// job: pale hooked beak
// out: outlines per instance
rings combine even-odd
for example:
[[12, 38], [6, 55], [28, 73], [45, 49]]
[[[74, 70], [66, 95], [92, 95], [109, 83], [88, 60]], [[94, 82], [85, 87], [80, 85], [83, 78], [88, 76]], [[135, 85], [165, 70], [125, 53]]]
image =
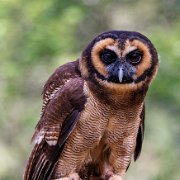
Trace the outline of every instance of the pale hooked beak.
[[121, 67], [123, 66], [119, 67], [118, 75], [119, 81], [120, 82], [122, 82], [124, 73], [123, 71], [123, 67]]
[[121, 83], [130, 83], [134, 81], [135, 79], [134, 80], [136, 69], [136, 68], [129, 63], [125, 61], [119, 60], [112, 64], [107, 67], [108, 74], [107, 79], [110, 81], [118, 83], [118, 82]]

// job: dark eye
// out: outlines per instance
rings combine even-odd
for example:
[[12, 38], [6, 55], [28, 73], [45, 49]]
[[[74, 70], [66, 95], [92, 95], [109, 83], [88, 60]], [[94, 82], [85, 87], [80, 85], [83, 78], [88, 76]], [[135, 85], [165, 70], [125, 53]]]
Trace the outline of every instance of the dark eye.
[[142, 52], [138, 50], [135, 50], [131, 52], [126, 56], [127, 59], [131, 64], [136, 65], [140, 63], [142, 59]]
[[117, 57], [116, 53], [110, 50], [107, 49], [103, 50], [100, 54], [100, 56], [101, 60], [107, 64], [110, 64], [116, 61]]

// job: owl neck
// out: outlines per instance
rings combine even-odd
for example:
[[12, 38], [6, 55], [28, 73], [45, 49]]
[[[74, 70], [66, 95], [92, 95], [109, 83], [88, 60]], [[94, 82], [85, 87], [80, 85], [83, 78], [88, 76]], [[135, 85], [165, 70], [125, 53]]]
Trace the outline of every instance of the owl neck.
[[95, 98], [101, 102], [108, 104], [113, 104], [117, 106], [117, 104], [127, 106], [129, 106], [129, 104], [138, 104], [141, 106], [144, 101], [144, 99], [148, 89], [148, 86], [144, 85], [144, 84], [138, 87], [134, 86], [133, 87], [126, 85], [128, 86], [115, 86], [117, 85], [101, 82], [103, 83], [96, 82], [98, 81], [87, 80], [86, 83], [85, 83], [88, 89], [89, 93], [91, 93]]

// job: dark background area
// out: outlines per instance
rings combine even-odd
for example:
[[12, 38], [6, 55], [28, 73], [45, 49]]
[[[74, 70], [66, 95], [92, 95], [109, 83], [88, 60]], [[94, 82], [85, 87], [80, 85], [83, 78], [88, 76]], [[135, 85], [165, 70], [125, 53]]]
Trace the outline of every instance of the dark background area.
[[141, 0], [111, 0], [68, 0], [64, 1], [58, 0], [33, 0], [29, 1], [19, 0], [2, 0], [0, 4], [0, 114], [0, 180], [15, 180], [22, 179], [23, 170], [32, 147], [30, 140], [36, 124], [39, 119], [42, 101], [41, 93], [43, 85], [52, 72], [60, 65], [78, 58], [90, 40], [103, 31], [114, 30], [136, 30], [146, 35], [155, 45], [158, 51], [160, 59], [160, 66], [158, 74], [149, 91], [146, 100], [146, 124], [145, 139], [141, 156], [137, 163], [132, 163], [126, 177], [127, 180], [177, 180], [180, 176], [180, 86], [180, 1], [176, 0], [151, 0], [147, 1]]

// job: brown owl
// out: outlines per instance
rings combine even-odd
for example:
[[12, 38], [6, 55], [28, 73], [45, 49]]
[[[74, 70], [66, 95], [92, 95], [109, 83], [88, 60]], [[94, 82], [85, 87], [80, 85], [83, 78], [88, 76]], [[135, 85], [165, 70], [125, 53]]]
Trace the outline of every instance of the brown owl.
[[122, 180], [131, 161], [133, 155], [135, 161], [140, 154], [143, 140], [144, 130], [144, 119], [145, 111], [144, 100], [148, 89], [151, 82], [155, 76], [158, 69], [158, 56], [155, 48], [148, 38], [138, 32], [124, 31], [110, 31], [98, 35], [87, 47], [82, 53], [81, 57], [77, 60], [66, 64], [56, 69], [45, 84], [43, 91], [43, 99], [42, 114], [32, 139], [35, 144], [26, 167], [24, 176], [24, 180], [39, 180], [58, 179], [62, 180], [97, 179]]

